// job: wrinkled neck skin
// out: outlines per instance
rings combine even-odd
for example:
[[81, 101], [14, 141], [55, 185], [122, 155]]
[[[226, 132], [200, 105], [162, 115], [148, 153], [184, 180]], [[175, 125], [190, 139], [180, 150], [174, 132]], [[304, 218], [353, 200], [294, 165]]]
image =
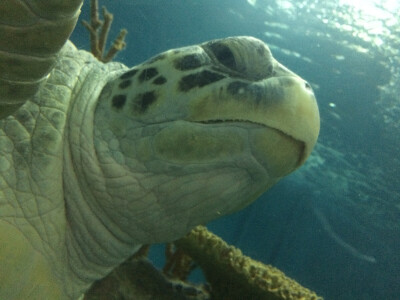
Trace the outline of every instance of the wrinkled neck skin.
[[111, 199], [102, 188], [106, 181], [105, 176], [100, 168], [93, 140], [93, 129], [94, 111], [97, 104], [97, 100], [102, 88], [109, 79], [125, 70], [121, 64], [111, 64], [103, 65], [99, 64], [100, 68], [91, 72], [89, 80], [84, 80], [81, 85], [79, 94], [75, 97], [70, 107], [68, 125], [65, 131], [64, 167], [63, 174], [65, 206], [67, 219], [66, 242], [66, 248], [68, 265], [65, 272], [66, 292], [71, 299], [77, 299], [94, 281], [103, 277], [107, 274], [125, 258], [128, 257], [138, 249], [140, 245], [126, 236], [111, 222], [104, 221], [107, 211], [113, 209], [104, 202]]
[[[180, 120], [153, 124], [146, 124], [114, 113], [110, 106], [110, 82], [103, 90], [100, 97], [94, 100], [78, 99], [72, 107], [70, 125], [68, 132], [68, 148], [65, 159], [65, 184], [68, 225], [68, 252], [73, 278], [84, 285], [104, 276], [116, 266], [134, 253], [141, 244], [170, 241], [180, 238], [194, 227], [240, 209], [252, 201], [278, 180], [270, 180], [264, 169], [251, 154], [251, 149], [243, 141], [248, 140], [248, 124], [242, 128], [238, 125], [233, 130], [238, 137], [226, 136], [225, 131], [216, 129], [213, 138], [219, 141], [214, 152], [210, 153], [201, 146], [210, 142], [209, 126]], [[194, 138], [192, 148], [182, 149], [182, 139]]]

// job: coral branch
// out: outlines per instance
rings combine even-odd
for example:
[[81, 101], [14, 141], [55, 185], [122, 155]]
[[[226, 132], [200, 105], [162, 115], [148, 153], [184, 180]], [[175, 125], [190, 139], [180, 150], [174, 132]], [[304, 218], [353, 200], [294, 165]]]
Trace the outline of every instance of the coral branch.
[[99, 37], [99, 48], [102, 54], [104, 53], [105, 49], [105, 45], [107, 41], [108, 37], [108, 35], [113, 19], [113, 14], [112, 14], [109, 12], [107, 10], [105, 6], [103, 6], [102, 9], [104, 21], [104, 23], [101, 29]]
[[126, 43], [124, 40], [127, 33], [127, 31], [126, 29], [122, 29], [117, 37], [114, 41], [112, 46], [109, 50], [105, 56], [102, 60], [104, 62], [108, 62], [112, 60], [118, 52], [125, 48], [126, 47]]
[[145, 258], [140, 258], [127, 261], [122, 264], [112, 272], [105, 278], [100, 281], [94, 283], [90, 290], [85, 295], [84, 300], [108, 300], [113, 299], [136, 300], [147, 300], [151, 299], [164, 300], [211, 300], [208, 295], [207, 291], [202, 290], [202, 288], [195, 285], [188, 284], [180, 281], [172, 281], [166, 277], [154, 267], [150, 261]]
[[265, 265], [250, 258], [242, 254], [240, 250], [227, 244], [221, 239], [207, 230], [205, 227], [199, 226], [194, 229], [185, 237], [175, 242], [176, 246], [194, 259], [204, 273], [207, 280], [211, 286], [211, 295], [212, 299], [228, 299], [232, 300], [247, 299], [255, 299], [262, 300], [266, 299], [309, 300], [323, 300], [313, 292], [303, 287], [295, 281], [285, 276], [284, 273], [273, 267]]
[[112, 46], [108, 51], [106, 55], [104, 55], [106, 42], [107, 44], [108, 35], [113, 19], [113, 15], [103, 6], [103, 15], [104, 21], [99, 19], [98, 8], [98, 0], [91, 0], [91, 19], [90, 23], [86, 21], [82, 21], [82, 23], [88, 30], [90, 35], [91, 51], [94, 56], [99, 60], [103, 62], [108, 62], [112, 60], [118, 52], [125, 48], [126, 44], [124, 39], [127, 33], [127, 29], [122, 29], [117, 37], [114, 41]]
[[[133, 299], [137, 300], [152, 299], [165, 300], [169, 299], [180, 300], [205, 300], [218, 299], [241, 300], [245, 299], [270, 300], [323, 300], [313, 292], [303, 287], [295, 281], [285, 276], [283, 272], [271, 266], [265, 265], [246, 256], [238, 249], [228, 244], [202, 226], [198, 226], [183, 238], [175, 242], [175, 250], [172, 244], [166, 244], [166, 263], [163, 273], [158, 270], [144, 257], [148, 251], [148, 246], [142, 247], [138, 254], [128, 260], [103, 279], [95, 283], [89, 292], [85, 295], [85, 300], [117, 299]], [[202, 270], [208, 282], [206, 285], [195, 285], [185, 280], [193, 265], [192, 258]]]

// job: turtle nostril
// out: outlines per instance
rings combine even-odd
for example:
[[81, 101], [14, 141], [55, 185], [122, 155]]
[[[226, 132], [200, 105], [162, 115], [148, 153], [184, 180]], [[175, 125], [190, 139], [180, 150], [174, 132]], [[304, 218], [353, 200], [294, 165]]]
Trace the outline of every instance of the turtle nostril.
[[312, 90], [310, 89], [312, 89], [310, 84], [307, 82], [305, 82], [305, 85], [306, 89]]

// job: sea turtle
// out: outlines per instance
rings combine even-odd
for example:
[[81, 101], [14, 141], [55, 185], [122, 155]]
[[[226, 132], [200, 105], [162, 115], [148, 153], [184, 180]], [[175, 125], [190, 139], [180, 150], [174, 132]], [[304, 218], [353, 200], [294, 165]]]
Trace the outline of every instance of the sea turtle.
[[173, 240], [182, 236], [195, 226], [238, 210], [250, 203], [281, 178], [299, 167], [307, 158], [316, 142], [319, 130], [319, 116], [315, 97], [309, 84], [277, 62], [264, 42], [251, 37], [231, 37], [168, 51], [130, 69], [118, 63], [102, 64], [88, 52], [78, 50], [67, 40], [75, 25], [81, 6], [81, 0], [2, 0], [0, 4], [0, 213], [0, 299], [76, 299], [96, 280], [104, 276], [138, 249], [139, 245]]

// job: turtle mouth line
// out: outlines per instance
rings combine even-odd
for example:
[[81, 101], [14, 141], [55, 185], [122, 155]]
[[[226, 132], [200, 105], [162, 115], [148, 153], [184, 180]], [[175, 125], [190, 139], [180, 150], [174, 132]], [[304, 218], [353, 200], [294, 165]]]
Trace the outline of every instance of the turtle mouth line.
[[212, 120], [196, 121], [199, 123], [206, 124], [210, 124], [227, 123], [248, 123], [257, 125], [269, 127], [264, 124], [258, 122], [248, 121], [250, 120], [236, 119], [216, 119]]
[[279, 132], [280, 134], [299, 142], [303, 143], [302, 141], [297, 139], [281, 130], [273, 127], [271, 127], [263, 123], [242, 119], [214, 119], [212, 120], [208, 120], [196, 121], [196, 123], [205, 124], [213, 124], [232, 123], [237, 123], [255, 125], [267, 128]]
[[265, 124], [248, 120], [242, 119], [210, 119], [212, 120], [207, 120], [197, 121], [194, 123], [207, 124], [205, 125], [214, 124], [227, 124], [225, 123], [248, 124], [263, 127], [274, 131], [283, 137], [283, 138], [292, 140], [294, 142], [299, 145], [300, 149], [300, 154], [297, 163], [297, 167], [299, 167], [304, 161], [305, 160], [306, 146], [305, 142], [298, 139], [277, 128], [271, 127]]

